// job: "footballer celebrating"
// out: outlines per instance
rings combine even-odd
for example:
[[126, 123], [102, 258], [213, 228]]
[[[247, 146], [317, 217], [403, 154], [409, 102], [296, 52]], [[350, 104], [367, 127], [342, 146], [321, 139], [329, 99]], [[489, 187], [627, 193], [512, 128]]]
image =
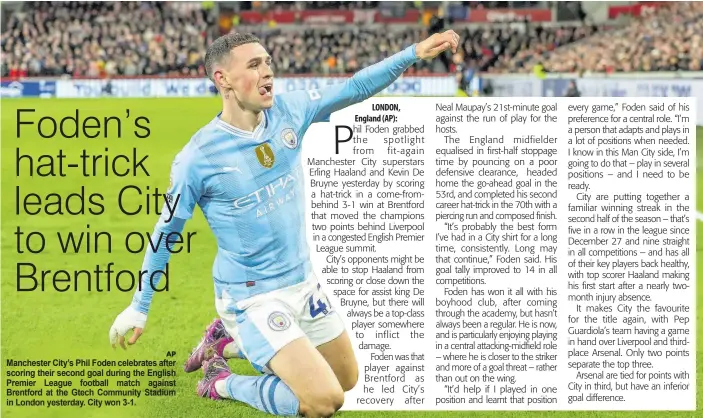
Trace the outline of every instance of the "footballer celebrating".
[[[270, 56], [257, 38], [250, 34], [232, 33], [218, 38], [208, 49], [205, 57], [207, 72], [222, 97], [222, 111], [195, 134], [173, 160], [168, 196], [178, 203], [172, 220], [165, 209], [155, 228], [154, 236], [173, 237], [182, 231], [186, 221], [192, 217], [196, 205], [200, 207], [217, 241], [218, 249], [212, 270], [218, 319], [207, 330], [203, 339], [186, 363], [186, 372], [203, 368], [204, 378], [198, 383], [197, 394], [214, 399], [235, 399], [270, 414], [286, 416], [328, 417], [341, 408], [345, 392], [355, 387], [358, 376], [358, 368], [351, 342], [341, 317], [331, 306], [313, 271], [306, 240], [304, 183], [301, 150], [304, 135], [311, 124], [328, 120], [331, 113], [363, 101], [384, 90], [418, 60], [431, 59], [448, 50], [456, 52], [460, 37], [452, 30], [436, 34], [360, 71], [344, 82], [318, 90], [288, 92], [275, 96]], [[149, 275], [164, 268], [171, 254], [161, 242], [157, 251], [148, 249], [141, 269], [147, 272], [130, 305], [118, 315], [110, 331], [110, 342], [125, 347], [125, 336], [130, 330], [134, 331], [127, 343], [134, 344], [143, 332], [157, 280], [150, 284]], [[230, 357], [244, 357], [263, 375], [257, 376], [239, 376], [231, 372], [226, 361]]]

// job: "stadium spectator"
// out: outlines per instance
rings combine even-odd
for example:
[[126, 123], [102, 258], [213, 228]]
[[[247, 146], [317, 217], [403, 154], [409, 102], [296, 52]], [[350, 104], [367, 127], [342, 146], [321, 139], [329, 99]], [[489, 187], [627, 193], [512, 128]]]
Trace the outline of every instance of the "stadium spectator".
[[499, 70], [513, 72], [529, 72], [532, 65], [541, 59], [546, 69], [552, 72], [602, 72], [606, 73], [640, 71], [700, 71], [703, 64], [703, 2], [676, 2], [660, 8], [654, 13], [635, 20], [624, 28], [605, 32], [589, 37], [583, 41], [549, 51], [538, 51], [531, 57], [517, 54], [503, 65]]
[[[86, 20], [66, 22], [65, 17], [76, 12], [46, 5], [24, 18], [14, 18], [11, 35], [3, 39], [3, 50], [17, 60], [30, 64], [29, 76], [53, 76], [66, 74], [78, 77], [125, 76], [178, 73], [203, 75], [202, 52], [214, 34], [211, 29], [204, 29], [210, 20], [199, 13], [191, 12], [196, 16], [192, 23], [170, 10], [168, 4], [161, 7], [135, 7], [133, 3], [126, 3], [125, 17], [119, 18], [112, 7], [102, 3], [90, 6], [82, 13]], [[420, 27], [394, 31], [383, 28], [363, 28], [349, 26], [335, 29], [308, 29], [302, 32], [285, 32], [267, 29], [257, 34], [274, 58], [274, 67], [278, 74], [302, 74], [306, 73], [339, 74], [352, 73], [395, 53], [415, 39], [427, 36], [428, 31]], [[549, 29], [537, 28], [528, 33], [501, 28], [460, 31], [463, 40], [462, 51], [466, 63], [475, 62], [477, 69], [484, 71], [515, 54], [530, 55], [536, 47], [546, 49], [587, 36], [592, 32], [569, 29]], [[416, 73], [453, 71], [451, 56], [431, 63], [418, 63], [410, 71]], [[68, 30], [70, 34], [62, 35], [52, 29]], [[186, 30], [175, 30], [179, 25]], [[144, 15], [137, 21], [137, 14]]]
[[[203, 54], [207, 46], [217, 35], [217, 15], [195, 3], [134, 2], [38, 2], [25, 4], [24, 12], [10, 16], [2, 40], [2, 76], [16, 78], [40, 76], [104, 77], [150, 75], [189, 75], [204, 76]], [[523, 31], [502, 23], [482, 29], [459, 30], [463, 43], [460, 54], [464, 62], [458, 63], [449, 55], [429, 63], [418, 63], [410, 69], [409, 73], [455, 72], [456, 66], [472, 67], [481, 72], [529, 73], [540, 60], [547, 72], [700, 70], [703, 64], [703, 2], [675, 3], [660, 10], [652, 17], [636, 21], [624, 29], [611, 31], [589, 25], [552, 27], [525, 24]], [[286, 30], [263, 28], [257, 33], [273, 57], [277, 75], [310, 73], [329, 74], [349, 74], [391, 55], [416, 39], [423, 38], [431, 28], [411, 27], [399, 30], [389, 27], [373, 28], [348, 25], [327, 29]], [[375, 7], [379, 2], [350, 1], [340, 3], [347, 7]], [[493, 7], [495, 2], [461, 2], [470, 7]], [[535, 2], [509, 2], [501, 5], [513, 7], [530, 6]], [[307, 2], [306, 7], [327, 8], [330, 2]], [[300, 6], [302, 2], [275, 2], [276, 7]], [[265, 2], [238, 2], [249, 7], [267, 7]]]
[[[501, 45], [504, 51], [491, 68], [485, 68], [491, 72], [530, 72], [532, 68], [544, 54], [554, 51], [563, 46], [589, 38], [602, 29], [591, 25], [581, 25], [572, 27], [549, 28], [535, 27], [529, 28], [525, 34], [512, 33], [507, 39], [501, 37]], [[544, 68], [552, 72], [557, 71], [543, 63]], [[526, 66], [529, 61], [530, 65]]]
[[[257, 33], [273, 56], [275, 69], [279, 74], [299, 74], [310, 73], [337, 74], [352, 73], [358, 69], [367, 66], [396, 52], [413, 40], [427, 35], [425, 30], [416, 28], [390, 32], [387, 28], [377, 29], [350, 27], [334, 29], [309, 29], [302, 32], [288, 33], [277, 31], [268, 31]], [[535, 49], [548, 49], [589, 36], [595, 29], [588, 27], [584, 29], [556, 28], [538, 28], [524, 33], [515, 29], [501, 28], [456, 31], [462, 36], [463, 43], [461, 52], [466, 66], [470, 63], [481, 71], [489, 70], [494, 65], [499, 65], [506, 59], [516, 54], [529, 57]], [[410, 70], [415, 73], [440, 72], [454, 72], [454, 65], [461, 64], [452, 62], [452, 56], [447, 56], [445, 60], [438, 60], [432, 63], [419, 63]]]
[[[269, 31], [257, 33], [274, 60], [274, 70], [280, 74], [303, 74], [307, 73], [340, 74], [352, 73], [381, 60], [389, 56], [418, 39], [426, 36], [426, 32], [421, 29], [407, 29], [402, 31], [390, 32], [377, 29], [363, 29], [353, 27], [334, 30], [320, 29], [309, 29], [299, 33], [286, 33], [278, 31]], [[412, 70], [422, 72], [433, 71], [435, 63], [418, 63]], [[446, 71], [446, 67], [438, 70]]]
[[569, 83], [568, 88], [566, 92], [565, 97], [581, 97], [581, 94], [579, 90], [575, 81], [571, 80]]
[[9, 75], [14, 67], [26, 67], [27, 76], [46, 76], [69, 75], [76, 77], [95, 77], [111, 75], [183, 74], [204, 75], [203, 53], [217, 34], [214, 16], [206, 10], [180, 7], [177, 3], [145, 2], [72, 2], [65, 3], [33, 2], [25, 6], [25, 12], [11, 15], [7, 25], [8, 30], [2, 35], [3, 67], [3, 76]]

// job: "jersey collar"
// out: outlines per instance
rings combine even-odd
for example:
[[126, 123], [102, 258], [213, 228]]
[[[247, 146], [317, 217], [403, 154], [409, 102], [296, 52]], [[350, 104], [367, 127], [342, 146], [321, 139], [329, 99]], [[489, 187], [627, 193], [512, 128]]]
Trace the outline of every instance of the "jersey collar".
[[267, 126], [267, 112], [264, 110], [262, 120], [253, 131], [246, 131], [236, 127], [224, 121], [220, 118], [222, 113], [223, 112], [219, 112], [216, 117], [215, 124], [217, 127], [227, 132], [237, 136], [249, 138], [258, 138], [263, 132]]

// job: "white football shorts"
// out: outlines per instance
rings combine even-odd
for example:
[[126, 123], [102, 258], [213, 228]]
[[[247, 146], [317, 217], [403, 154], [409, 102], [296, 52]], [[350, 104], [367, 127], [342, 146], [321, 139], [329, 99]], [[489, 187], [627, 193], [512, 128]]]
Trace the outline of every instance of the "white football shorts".
[[319, 283], [315, 274], [311, 273], [307, 280], [295, 285], [251, 297], [236, 303], [234, 307], [222, 299], [216, 299], [216, 308], [227, 331], [253, 366], [260, 372], [269, 373], [268, 363], [281, 348], [298, 338], [307, 337], [315, 347], [333, 340], [341, 335], [345, 329], [342, 317], [334, 310]]

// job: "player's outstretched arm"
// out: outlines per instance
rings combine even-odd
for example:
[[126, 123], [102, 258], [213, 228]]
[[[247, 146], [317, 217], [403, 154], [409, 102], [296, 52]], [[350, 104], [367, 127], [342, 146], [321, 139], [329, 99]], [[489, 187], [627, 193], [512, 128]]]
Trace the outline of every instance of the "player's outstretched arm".
[[151, 238], [154, 244], [148, 245], [141, 270], [139, 286], [135, 292], [131, 304], [117, 316], [109, 332], [109, 338], [113, 348], [119, 343], [121, 347], [126, 349], [125, 342], [125, 336], [130, 330], [134, 331], [127, 343], [132, 344], [136, 343], [144, 329], [152, 299], [162, 277], [171, 255], [171, 251], [178, 242], [187, 219], [192, 217], [194, 209], [202, 194], [202, 183], [199, 179], [193, 159], [186, 153], [182, 153], [175, 159], [171, 173], [171, 182], [162, 211]]
[[459, 44], [460, 38], [452, 29], [442, 33], [434, 34], [423, 41], [412, 45], [380, 62], [360, 70], [344, 83], [336, 84], [320, 90], [307, 93], [307, 119], [309, 123], [314, 123], [324, 119], [334, 112], [365, 100], [379, 93], [389, 86], [402, 75], [404, 71], [419, 60], [429, 60], [448, 50], [457, 51]]
[[154, 249], [149, 245], [142, 264], [140, 282], [129, 306], [117, 316], [109, 332], [111, 345], [115, 348], [117, 342], [121, 347], [126, 349], [125, 342], [125, 336], [130, 331], [134, 332], [128, 341], [129, 345], [136, 343], [141, 335], [146, 324], [147, 317], [154, 293], [158, 287], [171, 254], [169, 248], [173, 248], [185, 225], [185, 219], [174, 218], [169, 222], [165, 222], [163, 215], [154, 229], [152, 236]]

